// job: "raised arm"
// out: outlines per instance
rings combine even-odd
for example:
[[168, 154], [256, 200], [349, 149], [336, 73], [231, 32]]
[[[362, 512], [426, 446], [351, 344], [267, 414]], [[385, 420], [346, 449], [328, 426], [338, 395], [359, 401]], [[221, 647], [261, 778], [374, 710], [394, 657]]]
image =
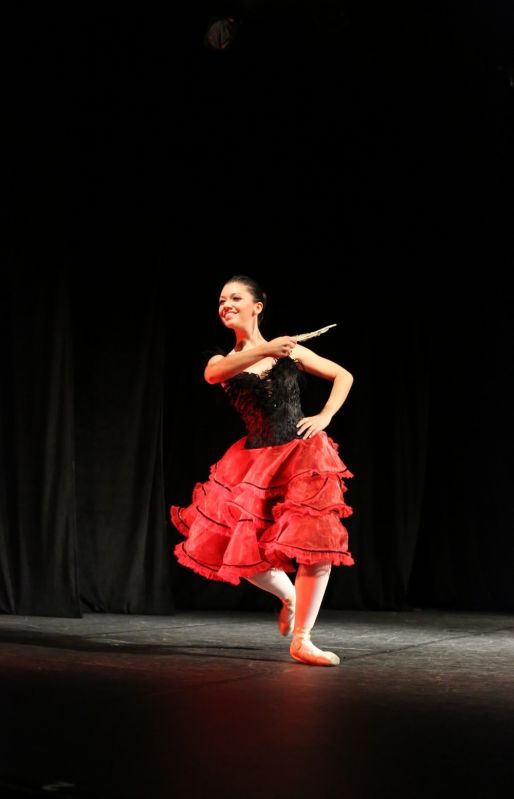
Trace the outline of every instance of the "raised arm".
[[296, 341], [288, 336], [282, 336], [255, 346], [243, 349], [239, 352], [232, 352], [226, 356], [216, 355], [209, 360], [204, 372], [205, 379], [210, 385], [226, 381], [243, 371], [250, 366], [266, 357], [280, 358], [288, 356], [296, 345]]

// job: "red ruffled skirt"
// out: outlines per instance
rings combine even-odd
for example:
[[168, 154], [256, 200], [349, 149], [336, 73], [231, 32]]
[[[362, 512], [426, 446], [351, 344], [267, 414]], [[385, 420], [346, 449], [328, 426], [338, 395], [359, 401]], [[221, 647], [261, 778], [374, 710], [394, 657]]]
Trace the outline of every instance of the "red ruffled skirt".
[[234, 443], [211, 469], [208, 481], [196, 485], [190, 505], [186, 507], [170, 506], [171, 522], [186, 539], [175, 547], [174, 552], [181, 564], [208, 578], [238, 584], [241, 578], [276, 567], [288, 572], [296, 571], [293, 562], [308, 564], [329, 560], [333, 565], [353, 565], [354, 561], [348, 549], [348, 532], [339, 519], [352, 515], [352, 508], [344, 502], [345, 484], [343, 479], [353, 477], [338, 455], [337, 446], [323, 431], [308, 439], [295, 439], [284, 444], [250, 449], [245, 448], [246, 436]]

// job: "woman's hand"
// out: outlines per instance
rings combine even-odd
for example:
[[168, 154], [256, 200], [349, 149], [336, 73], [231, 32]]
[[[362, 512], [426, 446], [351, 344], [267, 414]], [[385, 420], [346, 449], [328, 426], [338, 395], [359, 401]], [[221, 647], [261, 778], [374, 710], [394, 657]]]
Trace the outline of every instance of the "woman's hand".
[[304, 439], [307, 439], [326, 428], [329, 424], [333, 416], [327, 412], [322, 412], [314, 416], [305, 417], [298, 422], [297, 427], [297, 434]]
[[266, 355], [276, 358], [283, 358], [289, 356], [290, 354], [297, 344], [296, 339], [289, 336], [283, 336], [281, 337], [277, 337], [266, 343]]

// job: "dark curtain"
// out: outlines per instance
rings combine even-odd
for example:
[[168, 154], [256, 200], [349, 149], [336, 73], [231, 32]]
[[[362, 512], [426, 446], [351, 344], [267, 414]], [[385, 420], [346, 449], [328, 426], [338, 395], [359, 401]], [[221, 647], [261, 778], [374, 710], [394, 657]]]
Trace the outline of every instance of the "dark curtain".
[[53, 271], [49, 266], [39, 273], [18, 260], [2, 295], [2, 380], [1, 387], [0, 594], [1, 612], [33, 615], [80, 616], [83, 610], [140, 613], [173, 613], [171, 560], [163, 490], [162, 449], [164, 348], [162, 302], [157, 274], [149, 266], [143, 276], [109, 273], [109, 265], [82, 264]]
[[[514, 295], [504, 270], [498, 271], [493, 260], [486, 273], [470, 281], [463, 278], [452, 285], [444, 284], [443, 319], [437, 326], [432, 357], [432, 384], [429, 420], [429, 446], [424, 494], [425, 498], [415, 562], [410, 581], [410, 595], [417, 606], [456, 607], [477, 610], [511, 610], [514, 606], [514, 540], [512, 536], [512, 522], [514, 511], [514, 428], [512, 412], [514, 404], [514, 320], [512, 309]], [[494, 222], [488, 230], [495, 230], [507, 253], [509, 248]], [[478, 250], [486, 264], [491, 256]]]
[[[82, 268], [71, 277], [47, 271], [41, 280], [19, 269], [2, 297], [2, 399], [1, 588], [2, 612], [67, 616], [86, 610], [140, 613], [172, 613], [175, 606], [261, 609], [273, 606], [273, 598], [244, 583], [236, 587], [208, 581], [176, 565], [170, 549], [181, 538], [168, 523], [169, 502], [187, 503], [195, 481], [207, 479], [209, 467], [243, 430], [221, 392], [202, 381], [203, 364], [209, 341], [226, 346], [216, 315], [217, 278], [207, 278], [200, 291], [190, 276], [175, 280], [147, 272], [121, 284], [115, 278], [100, 280], [101, 271]], [[269, 277], [272, 299], [268, 335], [338, 320], [338, 328], [316, 342], [317, 352], [343, 362], [356, 376], [348, 401], [329, 429], [356, 478], [349, 482], [349, 500], [356, 512], [347, 522], [356, 567], [334, 569], [324, 606], [393, 609], [420, 606], [507, 610], [512, 608], [512, 428], [509, 423], [512, 400], [512, 321], [508, 296], [501, 297], [492, 283], [477, 292], [431, 291], [403, 283], [406, 294], [401, 304], [395, 297], [398, 285], [347, 277], [338, 297], [327, 297], [320, 287], [311, 292], [311, 305], [287, 306], [290, 287]], [[182, 302], [205, 321], [205, 330], [185, 332], [172, 310], [166, 314], [162, 296]], [[304, 387], [306, 413], [314, 412], [326, 396], [327, 384], [311, 377]]]
[[[337, 321], [337, 329], [311, 343], [316, 351], [345, 365], [356, 377], [349, 399], [329, 428], [354, 476], [347, 496], [356, 513], [347, 521], [356, 567], [333, 569], [324, 606], [335, 608], [457, 607], [490, 610], [513, 609], [512, 300], [499, 263], [511, 268], [511, 201], [512, 171], [507, 168], [514, 129], [510, 41], [511, 15], [501, 3], [479, 3], [466, 15], [449, 3], [443, 12], [429, 8], [351, 7], [337, 3], [235, 3], [234, 14], [244, 17], [232, 45], [222, 54], [203, 45], [207, 19], [220, 11], [208, 2], [151, 14], [137, 4], [99, 18], [91, 7], [68, 8], [59, 26], [46, 12], [20, 21], [15, 38], [18, 82], [15, 140], [23, 144], [23, 158], [10, 162], [18, 199], [14, 253], [1, 302], [0, 475], [0, 611], [75, 616], [84, 611], [171, 613], [175, 607], [270, 608], [275, 600], [248, 584], [235, 587], [205, 580], [176, 564], [171, 549], [181, 536], [169, 525], [169, 504], [187, 504], [194, 485], [243, 431], [220, 391], [202, 381], [203, 364], [210, 350], [228, 345], [215, 313], [220, 285], [234, 273], [248, 273], [260, 281], [270, 297], [265, 336], [300, 332]], [[309, 378], [305, 387], [304, 410], [314, 413], [326, 396], [327, 383]]]
[[69, 616], [80, 616], [77, 527], [76, 518], [72, 335], [66, 276], [62, 271], [49, 268], [38, 273], [32, 268], [31, 257], [28, 264], [20, 260], [4, 277], [2, 296], [2, 350], [0, 403], [0, 610], [5, 613]]
[[[106, 254], [104, 245], [102, 258], [95, 257], [73, 273], [71, 279], [75, 350], [74, 355], [77, 518], [81, 579], [81, 601], [85, 610], [121, 613], [169, 613], [173, 609], [170, 553], [164, 503], [162, 446], [164, 350], [162, 289], [154, 262], [138, 269], [124, 247]], [[130, 262], [132, 269], [119, 269], [118, 262]]]

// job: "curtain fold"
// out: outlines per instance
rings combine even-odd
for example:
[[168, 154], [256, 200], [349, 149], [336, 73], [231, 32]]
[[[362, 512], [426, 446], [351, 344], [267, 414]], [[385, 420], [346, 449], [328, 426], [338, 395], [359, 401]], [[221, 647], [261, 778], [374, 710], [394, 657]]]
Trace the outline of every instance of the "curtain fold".
[[4, 613], [77, 617], [81, 615], [79, 595], [74, 464], [72, 346], [66, 275], [60, 268], [37, 273], [19, 263], [11, 271], [2, 299], [2, 352], [0, 406], [0, 609]]
[[[207, 478], [209, 467], [243, 431], [221, 391], [204, 383], [202, 372], [207, 340], [215, 345], [218, 320], [190, 328], [186, 337], [176, 315], [165, 312], [165, 298], [185, 298], [190, 318], [207, 317], [219, 283], [213, 275], [199, 289], [192, 275], [167, 282], [156, 268], [126, 275], [113, 270], [107, 275], [86, 265], [35, 273], [20, 262], [11, 271], [0, 295], [0, 613], [78, 617], [84, 612], [173, 614], [175, 606], [266, 609], [274, 600], [249, 585], [234, 587], [205, 580], [176, 565], [172, 547], [181, 536], [169, 525], [168, 504], [187, 502], [195, 482]], [[499, 297], [494, 285], [463, 298], [462, 290], [427, 296], [409, 287], [409, 308], [399, 305], [394, 288], [377, 285], [372, 293], [356, 282], [345, 315], [345, 334], [316, 344], [321, 353], [346, 365], [355, 374], [355, 384], [345, 406], [328, 429], [356, 478], [350, 482], [348, 499], [356, 513], [347, 521], [356, 567], [333, 570], [324, 607], [401, 610], [407, 607], [456, 607], [480, 610], [512, 609], [511, 483], [512, 327], [509, 296]], [[326, 381], [307, 382], [304, 410], [312, 414], [326, 400]], [[285, 329], [307, 328], [312, 321], [309, 307], [287, 310]], [[329, 298], [312, 291], [314, 307], [323, 305], [323, 318], [337, 318], [338, 297]], [[369, 334], [376, 329], [387, 329], [387, 338]]]
[[144, 281], [125, 282], [122, 292], [117, 280], [91, 280], [92, 270], [78, 265], [35, 272], [18, 261], [1, 296], [0, 471], [0, 613], [80, 617], [85, 610], [127, 613], [173, 613], [172, 564], [164, 499], [162, 435], [163, 419], [163, 315], [158, 280], [152, 280], [148, 269]]
[[118, 613], [171, 613], [173, 609], [172, 586], [172, 560], [168, 540], [167, 518], [164, 503], [162, 447], [164, 345], [162, 296], [157, 275], [150, 267], [143, 273], [110, 270], [106, 273], [88, 266], [74, 272], [72, 284], [75, 354], [78, 537], [81, 568], [81, 603], [85, 610]]

